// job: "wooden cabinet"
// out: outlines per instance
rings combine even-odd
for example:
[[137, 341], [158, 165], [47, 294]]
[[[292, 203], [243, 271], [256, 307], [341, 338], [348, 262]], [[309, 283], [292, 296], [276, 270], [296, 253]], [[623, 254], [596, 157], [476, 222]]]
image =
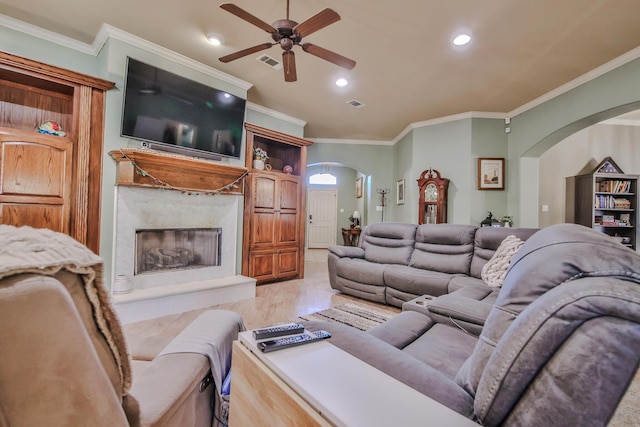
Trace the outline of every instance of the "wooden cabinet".
[[[68, 234], [98, 254], [99, 243], [102, 166], [104, 92], [114, 87], [113, 83], [6, 53], [0, 51], [0, 223], [19, 226], [28, 225], [37, 228], [47, 228]], [[39, 133], [36, 129], [46, 121], [55, 121], [66, 134], [59, 136]]]
[[575, 188], [575, 207], [574, 218], [575, 222], [600, 231], [610, 236], [634, 250], [638, 248], [638, 175], [625, 175], [610, 158], [606, 158], [596, 167], [592, 173], [572, 177], [572, 184]]
[[431, 169], [423, 171], [418, 181], [419, 191], [419, 215], [418, 224], [441, 223], [447, 223], [447, 204], [449, 179], [442, 178], [439, 171]]
[[[256, 278], [258, 284], [269, 282], [304, 277], [304, 239], [306, 211], [306, 149], [312, 142], [248, 124], [246, 124], [246, 166], [250, 170], [245, 193], [243, 236], [243, 275]], [[253, 169], [253, 151], [257, 146], [269, 154], [267, 164], [272, 166], [270, 170]], [[291, 173], [284, 173], [285, 165], [293, 168]]]

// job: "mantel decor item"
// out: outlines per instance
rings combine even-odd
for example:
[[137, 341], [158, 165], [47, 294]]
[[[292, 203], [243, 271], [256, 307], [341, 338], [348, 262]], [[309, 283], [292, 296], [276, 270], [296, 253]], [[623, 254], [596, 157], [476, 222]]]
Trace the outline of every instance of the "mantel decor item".
[[363, 194], [363, 179], [362, 177], [358, 177], [356, 181], [356, 198], [361, 198]]
[[478, 190], [504, 190], [505, 186], [504, 183], [504, 167], [505, 163], [504, 158], [478, 158]]
[[405, 179], [402, 179], [397, 181], [397, 204], [402, 206], [405, 202]]

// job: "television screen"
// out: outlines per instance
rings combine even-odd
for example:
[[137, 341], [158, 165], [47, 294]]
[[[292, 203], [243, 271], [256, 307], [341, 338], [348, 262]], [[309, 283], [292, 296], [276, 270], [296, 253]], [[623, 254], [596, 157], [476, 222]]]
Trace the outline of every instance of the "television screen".
[[245, 115], [246, 100], [144, 63], [128, 57], [121, 132], [121, 136], [147, 141], [144, 145], [150, 148], [206, 158], [219, 159], [223, 156], [239, 158], [241, 153], [242, 132]]

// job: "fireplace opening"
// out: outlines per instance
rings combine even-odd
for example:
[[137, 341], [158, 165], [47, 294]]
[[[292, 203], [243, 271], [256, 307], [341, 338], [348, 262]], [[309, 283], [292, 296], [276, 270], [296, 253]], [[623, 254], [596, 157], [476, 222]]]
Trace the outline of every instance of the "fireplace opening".
[[222, 228], [171, 228], [169, 229], [142, 229], [136, 230], [136, 254], [134, 275], [167, 270], [188, 269], [200, 268], [220, 265], [221, 259]]

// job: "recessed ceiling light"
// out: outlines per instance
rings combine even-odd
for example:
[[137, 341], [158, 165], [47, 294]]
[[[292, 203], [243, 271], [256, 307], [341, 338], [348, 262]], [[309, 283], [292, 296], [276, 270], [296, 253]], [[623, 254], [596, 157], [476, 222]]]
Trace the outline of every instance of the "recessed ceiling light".
[[336, 80], [335, 84], [340, 87], [343, 87], [348, 85], [348, 81], [344, 78], [338, 78], [340, 79]]
[[224, 43], [224, 38], [222, 35], [215, 33], [208, 33], [206, 36], [208, 42], [215, 46], [219, 46]]
[[468, 44], [471, 40], [471, 37], [467, 34], [460, 34], [453, 39], [453, 44], [457, 46], [460, 46]]

